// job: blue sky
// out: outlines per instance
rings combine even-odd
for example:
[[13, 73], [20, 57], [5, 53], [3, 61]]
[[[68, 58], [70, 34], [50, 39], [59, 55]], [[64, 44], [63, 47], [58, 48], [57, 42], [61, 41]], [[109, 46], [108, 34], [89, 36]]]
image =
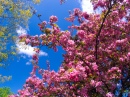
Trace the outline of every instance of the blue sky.
[[[57, 23], [60, 27], [62, 30], [66, 30], [69, 24], [70, 25], [72, 24], [68, 22], [64, 19], [64, 18], [69, 16], [68, 11], [69, 10], [73, 10], [73, 8], [79, 8], [90, 13], [92, 12], [91, 3], [90, 5], [89, 0], [82, 0], [82, 2], [78, 2], [78, 0], [69, 0], [65, 3], [62, 5], [60, 5], [59, 0], [42, 0], [42, 2], [38, 5], [36, 5], [34, 6], [37, 11], [37, 13], [42, 15], [41, 18], [43, 20], [49, 21], [49, 17], [52, 15], [54, 15], [58, 17], [58, 21]], [[12, 92], [17, 93], [17, 90], [22, 88], [23, 84], [24, 84], [26, 79], [30, 76], [30, 73], [32, 69], [32, 65], [30, 63], [31, 56], [33, 52], [31, 51], [33, 51], [31, 47], [27, 47], [30, 49], [28, 50], [26, 50], [20, 49], [20, 51], [17, 57], [14, 58], [14, 60], [10, 61], [10, 67], [9, 65], [6, 69], [0, 68], [0, 74], [5, 75], [12, 75], [12, 80], [9, 81], [4, 83], [0, 84], [0, 87], [6, 86], [11, 88]], [[51, 70], [53, 70], [57, 71], [63, 59], [62, 55], [64, 52], [59, 46], [58, 51], [59, 52], [55, 52], [51, 49], [47, 49], [47, 47], [42, 47], [42, 50], [40, 54], [41, 54], [39, 64], [43, 69], [46, 69], [46, 60], [49, 60], [50, 62]], [[38, 23], [40, 23], [39, 19], [34, 15], [29, 21], [29, 28], [27, 29], [21, 28], [17, 29], [17, 32], [20, 33], [27, 33], [33, 35], [40, 35], [41, 33], [38, 26]], [[19, 56], [23, 56], [21, 57], [19, 59]], [[18, 47], [19, 49], [19, 44]]]

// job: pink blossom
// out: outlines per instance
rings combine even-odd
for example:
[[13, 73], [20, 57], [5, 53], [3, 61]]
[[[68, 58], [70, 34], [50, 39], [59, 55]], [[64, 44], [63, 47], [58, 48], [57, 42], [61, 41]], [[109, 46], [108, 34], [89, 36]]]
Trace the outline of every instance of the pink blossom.
[[127, 56], [130, 58], [130, 52], [128, 52]]
[[85, 32], [83, 30], [79, 30], [77, 33], [78, 37], [81, 39], [85, 38]]
[[75, 8], [74, 11], [74, 15], [77, 16], [78, 16], [80, 12], [81, 12], [79, 8]]
[[118, 59], [122, 62], [124, 62], [125, 59], [121, 57], [121, 58]]
[[58, 18], [57, 17], [52, 15], [50, 18], [50, 23], [53, 23], [58, 21]]
[[27, 38], [25, 41], [26, 44], [29, 44], [31, 42], [30, 39]]
[[98, 69], [98, 65], [96, 63], [92, 63], [92, 67], [94, 71], [97, 71]]
[[79, 81], [79, 72], [75, 70], [71, 71], [73, 72], [70, 72], [69, 76], [70, 80], [77, 81]]
[[121, 44], [127, 42], [128, 40], [126, 37], [125, 39], [117, 40], [116, 41], [117, 44]]
[[32, 57], [32, 59], [36, 61], [37, 63], [38, 59], [38, 55], [36, 54], [35, 53]]
[[109, 91], [106, 95], [106, 97], [114, 97], [114, 95], [110, 92]]
[[47, 23], [48, 22], [44, 21], [41, 23], [37, 25], [40, 27], [40, 30], [43, 30], [45, 27]]
[[100, 80], [98, 83], [97, 81], [95, 87], [99, 87], [103, 85], [103, 84]]
[[75, 44], [73, 40], [68, 40], [68, 44], [69, 46], [73, 46]]
[[86, 13], [88, 12], [83, 12], [83, 17], [86, 19], [90, 18], [88, 17], [90, 16]]
[[91, 86], [95, 87], [96, 83], [97, 82], [93, 80], [92, 79], [90, 83], [91, 85]]

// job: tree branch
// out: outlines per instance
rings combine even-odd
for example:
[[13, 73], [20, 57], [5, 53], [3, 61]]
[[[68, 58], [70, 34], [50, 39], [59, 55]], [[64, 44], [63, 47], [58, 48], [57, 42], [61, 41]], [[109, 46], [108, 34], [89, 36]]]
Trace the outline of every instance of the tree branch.
[[98, 58], [97, 51], [98, 53], [98, 48], [99, 40], [98, 40], [101, 32], [104, 25], [104, 23], [108, 15], [111, 11], [112, 7], [116, 2], [115, 0], [114, 4], [111, 5], [111, 0], [109, 0], [110, 6], [109, 4], [108, 9], [106, 13], [107, 14], [105, 14], [100, 27], [98, 32], [96, 36], [96, 40], [95, 51], [95, 57], [96, 61]]

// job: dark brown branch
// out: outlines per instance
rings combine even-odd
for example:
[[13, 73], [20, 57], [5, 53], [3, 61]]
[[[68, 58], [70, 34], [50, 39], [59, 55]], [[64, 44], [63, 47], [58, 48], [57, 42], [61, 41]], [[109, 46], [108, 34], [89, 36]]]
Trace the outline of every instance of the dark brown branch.
[[[95, 51], [95, 57], [96, 61], [98, 58], [97, 51], [98, 53], [98, 48], [99, 40], [98, 40], [101, 32], [104, 25], [104, 23], [108, 15], [111, 11], [112, 7], [111, 2], [111, 0], [110, 1], [110, 6], [109, 6], [107, 11], [106, 14], [105, 14], [100, 27], [98, 32], [96, 36], [96, 40]], [[115, 2], [114, 1], [114, 3], [115, 3]], [[114, 4], [113, 3], [113, 5], [114, 5]]]

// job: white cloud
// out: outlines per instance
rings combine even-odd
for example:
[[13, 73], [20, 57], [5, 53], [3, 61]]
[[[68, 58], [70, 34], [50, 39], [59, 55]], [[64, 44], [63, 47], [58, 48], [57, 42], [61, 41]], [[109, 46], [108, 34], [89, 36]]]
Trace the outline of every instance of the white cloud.
[[93, 6], [91, 2], [89, 1], [91, 0], [80, 0], [81, 7], [83, 12], [93, 13]]
[[26, 65], [31, 65], [31, 60], [27, 62], [26, 61]]
[[30, 62], [26, 62], [26, 65], [30, 65], [31, 63]]
[[[26, 45], [22, 42], [19, 43], [17, 40], [16, 44], [17, 48], [19, 54], [24, 54], [30, 56], [31, 56], [36, 53], [34, 50], [35, 47], [31, 47], [30, 45]], [[20, 28], [16, 30], [19, 36], [20, 35], [27, 34], [27, 31], [21, 27], [18, 27]], [[47, 56], [48, 54], [46, 52], [40, 51], [39, 54], [41, 56]]]
[[[19, 54], [25, 54], [29, 56], [31, 56], [35, 54], [36, 52], [34, 50], [35, 47], [31, 47], [30, 45], [26, 45], [22, 42], [20, 43], [18, 43], [16, 44], [18, 51]], [[47, 53], [42, 51], [40, 51], [39, 54], [41, 56], [47, 56]]]
[[20, 27], [16, 30], [19, 36], [20, 35], [27, 34], [27, 31], [26, 30], [19, 26]]

